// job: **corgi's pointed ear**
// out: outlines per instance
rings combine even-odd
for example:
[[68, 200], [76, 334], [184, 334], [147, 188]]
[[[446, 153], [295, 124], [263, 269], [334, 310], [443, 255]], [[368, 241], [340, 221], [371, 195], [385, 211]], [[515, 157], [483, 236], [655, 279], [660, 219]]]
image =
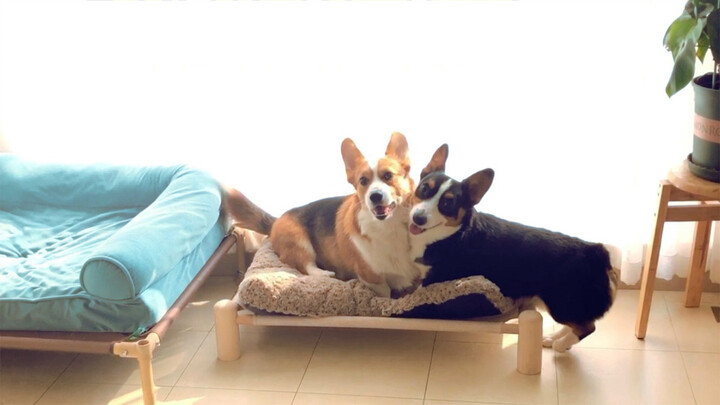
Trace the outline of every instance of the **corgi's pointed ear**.
[[422, 170], [421, 174], [420, 179], [424, 178], [428, 174], [434, 172], [445, 172], [445, 166], [448, 156], [449, 152], [449, 148], [447, 144], [443, 144], [436, 150], [427, 166]]
[[347, 178], [348, 182], [354, 185], [354, 175], [356, 170], [361, 164], [365, 162], [365, 158], [350, 138], [346, 138], [342, 143], [341, 148], [341, 152], [345, 166]]
[[488, 168], [474, 174], [462, 181], [462, 186], [463, 190], [468, 196], [474, 207], [484, 196], [492, 184], [494, 176], [494, 171]]
[[392, 134], [386, 150], [386, 155], [394, 157], [399, 160], [407, 159], [409, 147], [407, 141], [405, 137], [402, 133], [398, 132], [392, 133]]
[[407, 174], [410, 170], [409, 147], [407, 141], [405, 137], [402, 133], [398, 132], [391, 133], [392, 134], [385, 153], [387, 157], [391, 157], [395, 159], [400, 162]]

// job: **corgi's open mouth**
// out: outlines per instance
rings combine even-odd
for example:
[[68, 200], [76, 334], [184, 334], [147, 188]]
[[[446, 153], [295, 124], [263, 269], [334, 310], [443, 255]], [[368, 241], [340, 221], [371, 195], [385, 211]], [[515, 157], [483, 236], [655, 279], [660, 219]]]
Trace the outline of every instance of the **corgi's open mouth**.
[[396, 203], [394, 202], [388, 205], [377, 205], [372, 208], [372, 212], [375, 217], [380, 220], [386, 219], [392, 212], [396, 208]]

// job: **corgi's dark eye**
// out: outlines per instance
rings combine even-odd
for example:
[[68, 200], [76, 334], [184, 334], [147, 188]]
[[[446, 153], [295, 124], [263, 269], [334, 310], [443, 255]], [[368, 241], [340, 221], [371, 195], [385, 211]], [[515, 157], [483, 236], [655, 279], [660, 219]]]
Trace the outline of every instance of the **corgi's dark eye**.
[[393, 176], [392, 172], [385, 172], [383, 175], [383, 179], [386, 181], [390, 181], [391, 180]]
[[441, 212], [447, 212], [451, 210], [453, 204], [453, 200], [454, 199], [445, 197], [446, 198], [441, 198], [438, 204], [438, 207]]
[[365, 186], [367, 185], [369, 181], [367, 177], [363, 176], [359, 178], [359, 183], [361, 186]]
[[419, 188], [418, 191], [420, 195], [426, 195], [429, 191], [429, 187], [427, 183], [422, 183]]

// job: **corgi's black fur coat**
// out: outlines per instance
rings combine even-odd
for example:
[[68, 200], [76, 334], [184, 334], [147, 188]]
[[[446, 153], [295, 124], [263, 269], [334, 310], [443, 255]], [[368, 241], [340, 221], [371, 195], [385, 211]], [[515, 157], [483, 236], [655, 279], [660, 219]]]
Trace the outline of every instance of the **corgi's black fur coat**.
[[560, 324], [581, 324], [600, 318], [609, 308], [613, 300], [608, 283], [608, 272], [611, 268], [608, 252], [601, 244], [593, 244], [562, 234], [508, 221], [474, 210], [467, 212], [458, 232], [427, 246], [422, 259], [423, 264], [431, 266], [422, 284], [426, 285], [476, 275], [482, 275], [497, 285], [505, 296], [516, 299], [537, 296], [544, 302], [553, 318]]
[[494, 173], [490, 168], [476, 173], [461, 182], [454, 180], [443, 173], [449, 148], [444, 144], [435, 154], [429, 165], [423, 171], [421, 180], [415, 192], [415, 203], [411, 212], [411, 244], [417, 262], [427, 267], [422, 286], [445, 281], [480, 275], [495, 283], [504, 295], [532, 305], [535, 298], [542, 300], [553, 319], [567, 327], [544, 340], [544, 344], [560, 351], [566, 350], [595, 330], [595, 321], [603, 316], [611, 306], [615, 296], [617, 276], [611, 265], [608, 250], [601, 244], [588, 242], [556, 232], [524, 225], [477, 211], [474, 207], [488, 190], [494, 178]]

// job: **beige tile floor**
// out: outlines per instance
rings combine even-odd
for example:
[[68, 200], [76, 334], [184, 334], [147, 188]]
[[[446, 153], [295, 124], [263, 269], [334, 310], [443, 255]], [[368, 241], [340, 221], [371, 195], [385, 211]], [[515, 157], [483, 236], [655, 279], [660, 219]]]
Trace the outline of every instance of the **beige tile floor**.
[[[516, 337], [499, 335], [339, 329], [241, 328], [243, 358], [233, 362], [216, 361], [212, 306], [217, 300], [231, 296], [234, 289], [231, 277], [212, 277], [194, 302], [176, 322], [156, 354], [154, 362], [158, 400], [168, 404], [288, 404], [303, 405], [342, 404], [414, 405], [489, 404], [621, 404], [720, 405], [720, 324], [715, 321], [710, 306], [720, 304], [720, 294], [704, 294], [700, 309], [683, 308], [681, 292], [655, 292], [647, 338], [639, 342], [633, 334], [638, 291], [621, 290], [612, 311], [599, 323], [597, 332], [563, 355], [544, 349], [542, 375], [526, 377], [515, 372]], [[0, 354], [0, 405], [39, 404], [131, 404], [142, 403], [135, 361], [108, 356], [3, 350]], [[545, 329], [551, 331], [556, 326], [546, 317]]]

